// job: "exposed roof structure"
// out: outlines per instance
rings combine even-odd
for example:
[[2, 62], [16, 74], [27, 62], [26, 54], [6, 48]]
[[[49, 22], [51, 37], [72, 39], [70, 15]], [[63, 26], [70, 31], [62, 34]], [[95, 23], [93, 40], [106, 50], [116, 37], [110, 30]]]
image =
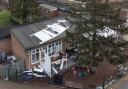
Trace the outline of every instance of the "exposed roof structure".
[[38, 47], [48, 42], [54, 41], [55, 40], [60, 39], [66, 36], [65, 29], [66, 31], [67, 27], [68, 26], [64, 25], [65, 24], [63, 23], [68, 24], [68, 22], [64, 22], [64, 19], [66, 18], [62, 17], [60, 18], [55, 18], [51, 20], [49, 20], [42, 22], [35, 23], [28, 25], [18, 27], [14, 28], [11, 29], [12, 34], [16, 37], [23, 47], [27, 50]]
[[[64, 31], [65, 33], [65, 30], [69, 27], [63, 22], [57, 22], [59, 23], [54, 23], [51, 25], [47, 25], [47, 28], [44, 29], [31, 35], [32, 36], [34, 36], [41, 40], [40, 44], [44, 43], [49, 40], [63, 33]], [[61, 25], [62, 24], [64, 25]]]

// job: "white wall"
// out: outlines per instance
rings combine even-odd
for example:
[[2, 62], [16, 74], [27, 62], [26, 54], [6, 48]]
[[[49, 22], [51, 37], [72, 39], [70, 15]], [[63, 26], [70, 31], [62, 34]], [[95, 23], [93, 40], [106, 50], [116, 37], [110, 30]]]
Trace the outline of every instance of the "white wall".
[[51, 60], [50, 56], [47, 56], [49, 55], [45, 53], [45, 61], [40, 63], [43, 67], [44, 68], [46, 73], [47, 73], [50, 78], [51, 76]]

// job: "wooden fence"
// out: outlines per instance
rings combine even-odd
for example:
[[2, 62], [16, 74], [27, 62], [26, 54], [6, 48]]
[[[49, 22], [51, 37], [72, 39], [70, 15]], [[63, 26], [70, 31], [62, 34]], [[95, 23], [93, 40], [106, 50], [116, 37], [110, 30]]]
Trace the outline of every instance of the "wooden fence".
[[8, 64], [0, 65], [0, 79], [3, 80], [14, 79], [12, 78], [16, 77], [17, 74], [23, 72], [25, 69], [25, 64], [24, 60], [19, 60], [17, 61], [12, 64]]

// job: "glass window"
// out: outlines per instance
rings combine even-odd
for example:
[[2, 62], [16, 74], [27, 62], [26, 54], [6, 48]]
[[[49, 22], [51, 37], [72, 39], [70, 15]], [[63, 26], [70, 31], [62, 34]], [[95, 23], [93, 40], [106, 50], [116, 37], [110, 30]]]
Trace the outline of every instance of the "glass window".
[[46, 54], [47, 52], [47, 46], [42, 47], [42, 50], [39, 51], [45, 51]]
[[35, 50], [32, 50], [33, 55], [35, 52]]
[[57, 49], [57, 53], [61, 52], [61, 41], [59, 41], [58, 44]]
[[56, 43], [54, 43], [54, 54], [56, 54]]
[[39, 52], [37, 52], [36, 55], [36, 61], [39, 61]]
[[45, 52], [47, 53], [47, 45], [45, 48]]
[[44, 52], [41, 52], [41, 59], [43, 59], [45, 55]]
[[58, 53], [58, 41], [55, 46], [56, 53]]
[[32, 63], [38, 62], [39, 60], [39, 49], [35, 49], [37, 50], [32, 50], [31, 53], [32, 57], [31, 55], [32, 59]]
[[48, 54], [49, 56], [59, 53], [62, 49], [62, 42], [60, 41], [58, 41], [49, 45], [48, 46]]
[[48, 50], [49, 57], [51, 54], [51, 45], [49, 45]]
[[36, 58], [36, 55], [34, 54], [32, 54], [32, 63], [34, 63]]
[[61, 44], [61, 41], [58, 43]]
[[39, 49], [36, 49], [36, 52], [39, 52]]
[[40, 50], [41, 51], [45, 50], [45, 48], [43, 47], [41, 47]]
[[40, 52], [40, 57], [41, 61], [45, 61], [45, 51], [43, 50], [41, 51]]

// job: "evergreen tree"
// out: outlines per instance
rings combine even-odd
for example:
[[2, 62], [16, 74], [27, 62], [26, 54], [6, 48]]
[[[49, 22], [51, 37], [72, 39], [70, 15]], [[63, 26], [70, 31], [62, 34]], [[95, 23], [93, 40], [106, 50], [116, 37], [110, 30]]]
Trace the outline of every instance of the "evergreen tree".
[[41, 11], [38, 3], [37, 0], [9, 0], [10, 11], [11, 11], [12, 16], [13, 20], [14, 20], [20, 23], [21, 24], [26, 23], [30, 23], [36, 20], [40, 17], [40, 13]]
[[109, 61], [114, 64], [122, 63], [125, 59], [125, 55], [126, 56], [123, 52], [123, 50], [127, 45], [127, 41], [124, 41], [120, 36], [127, 31], [127, 29], [124, 25], [124, 21], [120, 19], [120, 8], [113, 8], [110, 3], [106, 0], [105, 2], [102, 2], [102, 0], [79, 0], [82, 2], [72, 5], [71, 8], [71, 15], [68, 17], [67, 18], [71, 24], [71, 30], [69, 30], [67, 31], [68, 41], [72, 43], [75, 48], [79, 50], [76, 53], [76, 58], [80, 64], [88, 64], [97, 65], [99, 61], [103, 61], [103, 59], [107, 59]]

